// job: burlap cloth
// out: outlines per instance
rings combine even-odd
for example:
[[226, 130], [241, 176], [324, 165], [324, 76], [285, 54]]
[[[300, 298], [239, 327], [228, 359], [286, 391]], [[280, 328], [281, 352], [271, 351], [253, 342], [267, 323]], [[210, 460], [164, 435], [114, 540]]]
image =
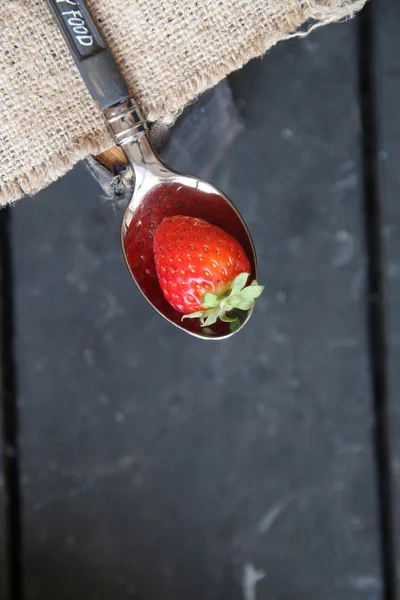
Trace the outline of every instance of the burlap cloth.
[[[149, 120], [156, 120], [175, 113], [196, 96], [254, 57], [261, 55], [277, 42], [293, 35], [304, 35], [315, 27], [352, 16], [363, 5], [365, 0], [87, 0], [88, 5], [99, 24], [123, 72], [131, 91]], [[32, 194], [57, 179], [88, 154], [97, 154], [113, 144], [104, 122], [87, 91], [43, 0], [2, 0], [0, 14], [0, 205], [27, 194]]]

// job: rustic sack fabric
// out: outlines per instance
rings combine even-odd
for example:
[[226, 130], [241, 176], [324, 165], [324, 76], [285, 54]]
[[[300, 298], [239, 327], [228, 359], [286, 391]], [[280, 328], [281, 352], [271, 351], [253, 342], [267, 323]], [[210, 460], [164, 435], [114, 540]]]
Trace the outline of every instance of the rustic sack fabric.
[[[196, 96], [254, 57], [261, 55], [278, 41], [293, 35], [306, 35], [298, 28], [306, 24], [308, 29], [351, 16], [363, 5], [364, 0], [88, 0], [88, 4], [123, 71], [131, 91], [149, 120], [156, 120], [174, 113]], [[50, 15], [44, 0], [8, 0], [1, 3], [0, 22], [0, 204], [37, 191], [62, 175], [85, 156], [103, 151], [112, 144], [107, 128], [82, 82], [63, 40]]]

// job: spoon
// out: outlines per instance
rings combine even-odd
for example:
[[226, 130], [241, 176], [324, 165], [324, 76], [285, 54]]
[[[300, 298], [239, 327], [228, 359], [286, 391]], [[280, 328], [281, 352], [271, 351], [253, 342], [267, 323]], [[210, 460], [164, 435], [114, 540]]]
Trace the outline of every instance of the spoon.
[[62, 32], [81, 75], [110, 128], [116, 142], [122, 149], [135, 174], [135, 189], [122, 218], [121, 229], [121, 245], [130, 274], [146, 300], [166, 319], [176, 326], [190, 334], [204, 339], [222, 339], [237, 333], [250, 318], [252, 311], [240, 311], [234, 329], [227, 323], [220, 321], [209, 327], [201, 327], [197, 319], [184, 319], [166, 300], [158, 283], [153, 254], [153, 232], [165, 217], [180, 215], [198, 217], [220, 227], [237, 239], [246, 253], [251, 266], [251, 279], [257, 279], [257, 267], [255, 251], [250, 235], [242, 218], [228, 198], [219, 190], [209, 183], [198, 178], [179, 174], [168, 169], [152, 149], [147, 132], [147, 127], [108, 48], [83, 1], [79, 0], [46, 0]]

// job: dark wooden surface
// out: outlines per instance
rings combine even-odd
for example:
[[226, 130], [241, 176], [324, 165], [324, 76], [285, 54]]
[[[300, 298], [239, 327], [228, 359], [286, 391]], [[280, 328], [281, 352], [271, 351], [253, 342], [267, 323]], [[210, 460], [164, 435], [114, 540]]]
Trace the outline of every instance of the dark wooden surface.
[[385, 263], [386, 267], [384, 272], [386, 289], [388, 356], [389, 408], [391, 441], [394, 508], [393, 520], [395, 537], [398, 575], [400, 576], [400, 429], [400, 303], [400, 171], [399, 167], [400, 145], [400, 121], [397, 115], [397, 108], [400, 104], [400, 4], [393, 0], [385, 0], [381, 2], [382, 10], [375, 13], [379, 25], [377, 43], [376, 75], [378, 87], [379, 147], [381, 185], [380, 190], [383, 209], [382, 237], [384, 241]]
[[[365, 322], [365, 256], [363, 245], [361, 173], [360, 168], [356, 46], [356, 29], [354, 23], [322, 31], [304, 42], [295, 42], [276, 48], [264, 62], [254, 62], [243, 72], [232, 77], [232, 86], [246, 123], [246, 144], [235, 145], [234, 168], [225, 160], [217, 180], [236, 201], [250, 226], [258, 249], [268, 299], [263, 326], [258, 320], [259, 337], [257, 354], [265, 353], [277, 378], [268, 381], [265, 394], [267, 405], [275, 405], [279, 415], [276, 455], [282, 457], [289, 440], [293, 440], [296, 461], [282, 473], [279, 458], [269, 468], [275, 478], [282, 474], [282, 484], [295, 491], [307, 482], [326, 497], [316, 496], [307, 509], [295, 516], [284, 539], [272, 535], [258, 556], [258, 563], [266, 565], [266, 573], [275, 570], [267, 565], [278, 555], [280, 568], [294, 547], [294, 562], [287, 561], [283, 581], [271, 575], [260, 582], [260, 598], [331, 597], [379, 597], [382, 589], [379, 568], [374, 468], [371, 447], [372, 406], [369, 383]], [[323, 511], [322, 521], [315, 525], [315, 538], [309, 525], [303, 530], [307, 517]], [[249, 158], [249, 148], [258, 148], [260, 159]], [[266, 440], [265, 455], [274, 450], [270, 440]]]
[[6, 371], [9, 364], [4, 354], [7, 350], [8, 340], [6, 333], [7, 327], [7, 305], [9, 297], [7, 293], [7, 271], [9, 271], [9, 247], [7, 243], [9, 221], [7, 212], [0, 212], [0, 334], [0, 452], [0, 600], [9, 600], [9, 566], [7, 540], [7, 499], [8, 495], [7, 476], [8, 472], [7, 465], [9, 455], [14, 449], [9, 443], [7, 427], [7, 412], [9, 401], [13, 402], [14, 398], [8, 398], [8, 388]]
[[[20, 202], [12, 211], [10, 240], [14, 266], [15, 360], [18, 388], [20, 469], [23, 562], [20, 574], [26, 600], [69, 599], [212, 600], [396, 600], [388, 584], [382, 533], [381, 453], [376, 435], [378, 397], [374, 384], [369, 305], [371, 247], [365, 241], [365, 177], [359, 85], [359, 40], [363, 32], [356, 21], [319, 30], [306, 40], [291, 40], [274, 48], [263, 60], [254, 61], [230, 79], [234, 98], [243, 126], [218, 163], [204, 159], [214, 151], [203, 140], [193, 145], [193, 169], [204, 172], [234, 200], [251, 229], [259, 255], [260, 278], [267, 287], [250, 323], [238, 336], [215, 346], [186, 337], [159, 318], [144, 302], [128, 278], [119, 248], [119, 218], [82, 165], [33, 199]], [[399, 411], [397, 387], [398, 317], [398, 179], [396, 159], [400, 135], [394, 113], [400, 91], [397, 82], [398, 10], [387, 0], [378, 25], [391, 33], [379, 45], [380, 120], [382, 124], [383, 230], [387, 263], [393, 475], [397, 477]], [[168, 149], [169, 163], [179, 169], [183, 148], [197, 127], [193, 122]], [[13, 588], [6, 600], [19, 600], [18, 589]]]
[[[7, 572], [7, 561], [6, 538], [6, 518], [5, 513], [6, 503], [4, 474], [3, 463], [3, 456], [0, 459], [0, 600], [6, 600], [8, 597], [6, 591], [8, 575]], [[2, 431], [2, 421], [1, 410], [0, 413], [0, 432]], [[0, 433], [0, 440], [1, 446], [3, 449], [3, 435]]]

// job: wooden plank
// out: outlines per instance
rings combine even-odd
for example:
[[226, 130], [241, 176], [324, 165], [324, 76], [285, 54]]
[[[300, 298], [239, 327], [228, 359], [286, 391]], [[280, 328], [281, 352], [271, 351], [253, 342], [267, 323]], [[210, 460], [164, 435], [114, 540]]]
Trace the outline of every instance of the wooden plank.
[[66, 599], [155, 598], [174, 600], [277, 598], [288, 600], [382, 599], [374, 464], [370, 433], [372, 419], [365, 328], [365, 257], [362, 240], [362, 208], [358, 142], [355, 25], [350, 23], [316, 32], [307, 40], [288, 42], [275, 47], [263, 61], [254, 61], [231, 80], [238, 104], [242, 108], [245, 130], [211, 176], [238, 204], [254, 234], [260, 260], [260, 276], [267, 290], [247, 328], [227, 343], [207, 345], [174, 330], [148, 307], [127, 277], [118, 246], [118, 225], [108, 206], [99, 202], [95, 186], [80, 167], [32, 201], [21, 202], [14, 210], [14, 247], [16, 272], [17, 352], [21, 409], [21, 438], [24, 480], [25, 593], [27, 600]]
[[[378, 94], [379, 135], [381, 188], [380, 192], [383, 211], [383, 229], [382, 233], [384, 244], [387, 315], [388, 358], [389, 362], [390, 437], [392, 452], [392, 472], [394, 484], [393, 495], [393, 526], [395, 533], [395, 543], [397, 555], [396, 562], [400, 564], [400, 398], [400, 377], [399, 373], [400, 347], [400, 209], [399, 201], [400, 193], [400, 175], [398, 166], [400, 157], [400, 124], [395, 112], [400, 103], [400, 41], [399, 37], [400, 15], [400, 4], [394, 0], [379, 0], [375, 4], [375, 14], [377, 34], [377, 52], [376, 70]], [[400, 572], [397, 567], [397, 598], [400, 599]]]
[[[3, 456], [1, 456], [0, 459], [0, 600], [8, 600], [7, 590], [8, 586], [7, 558], [6, 545], [6, 515], [5, 517], [6, 504], [5, 483], [4, 479]], [[2, 423], [2, 419], [1, 408], [0, 410], [0, 444], [3, 448]]]
[[[273, 566], [283, 570], [271, 586], [266, 578], [260, 584], [260, 597], [278, 596], [278, 590], [286, 590], [282, 597], [360, 597], [368, 593], [378, 598], [382, 593], [377, 512], [375, 468], [369, 426], [373, 419], [369, 382], [365, 324], [365, 262], [362, 215], [363, 211], [357, 114], [356, 22], [330, 27], [303, 41], [275, 48], [276, 62], [269, 55], [263, 64], [255, 61], [230, 80], [246, 125], [245, 144], [236, 146], [236, 169], [225, 168], [216, 181], [231, 194], [250, 225], [264, 270], [270, 304], [265, 310], [265, 328], [259, 335], [257, 355], [262, 355], [265, 346], [266, 371], [276, 382], [276, 388], [268, 389], [268, 404], [273, 403], [282, 415], [300, 410], [300, 428], [296, 426], [294, 416], [288, 422], [283, 416], [277, 434], [277, 466], [270, 465], [274, 478], [283, 470], [281, 485], [291, 488], [294, 496], [300, 486], [314, 485], [319, 494], [325, 490], [330, 498], [314, 500], [288, 529], [283, 541], [271, 535], [268, 548], [260, 550], [259, 567], [263, 554], [280, 557]], [[307, 519], [321, 512], [325, 516], [308, 528], [309, 538], [305, 534]], [[293, 452], [293, 470], [282, 461], [285, 450]], [[334, 550], [345, 542], [340, 559]], [[310, 438], [310, 457], [303, 436]], [[259, 160], [248, 154], [257, 147]], [[301, 568], [299, 564], [300, 547], [292, 549], [301, 540]], [[246, 90], [252, 90], [252, 99], [248, 99]], [[274, 570], [267, 562], [266, 573]]]
[[7, 261], [6, 242], [5, 237], [7, 234], [8, 212], [5, 210], [0, 211], [0, 600], [8, 600], [9, 585], [8, 570], [7, 541], [7, 521], [6, 517], [7, 505], [7, 497], [6, 474], [5, 464], [7, 451], [7, 445], [5, 439], [5, 422], [3, 418], [3, 411], [5, 407], [5, 362], [4, 358], [5, 344], [4, 334], [5, 322], [5, 313], [4, 306], [6, 286], [5, 277], [5, 262]]

